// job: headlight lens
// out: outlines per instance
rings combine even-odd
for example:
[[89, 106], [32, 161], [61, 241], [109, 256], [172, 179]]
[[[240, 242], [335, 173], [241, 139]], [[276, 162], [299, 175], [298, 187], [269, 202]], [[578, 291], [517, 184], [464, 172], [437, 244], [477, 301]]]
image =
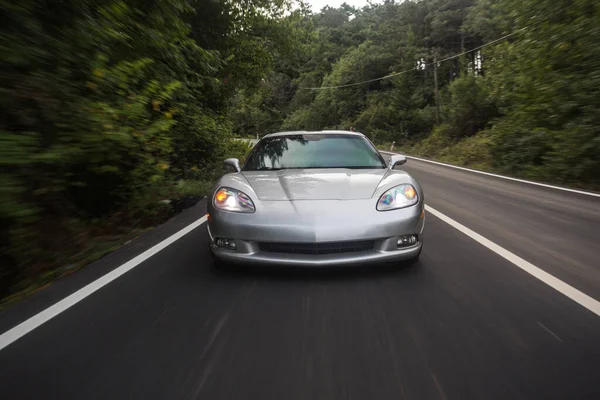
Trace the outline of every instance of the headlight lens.
[[385, 192], [379, 199], [376, 207], [378, 211], [385, 211], [408, 207], [417, 204], [418, 200], [418, 195], [416, 189], [411, 184], [404, 184], [392, 188]]
[[214, 195], [213, 203], [214, 207], [220, 210], [235, 212], [250, 213], [255, 213], [255, 207], [249, 196], [242, 192], [235, 189], [224, 187], [220, 187]]

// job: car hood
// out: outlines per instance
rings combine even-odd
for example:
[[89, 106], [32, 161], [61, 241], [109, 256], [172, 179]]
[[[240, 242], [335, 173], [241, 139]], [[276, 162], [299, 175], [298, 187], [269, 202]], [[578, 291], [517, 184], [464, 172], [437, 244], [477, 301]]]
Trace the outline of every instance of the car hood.
[[386, 174], [387, 169], [365, 170], [335, 169], [295, 169], [291, 170], [267, 171], [243, 171], [242, 173], [260, 200], [269, 201], [298, 200], [337, 200], [366, 199], [371, 198]]

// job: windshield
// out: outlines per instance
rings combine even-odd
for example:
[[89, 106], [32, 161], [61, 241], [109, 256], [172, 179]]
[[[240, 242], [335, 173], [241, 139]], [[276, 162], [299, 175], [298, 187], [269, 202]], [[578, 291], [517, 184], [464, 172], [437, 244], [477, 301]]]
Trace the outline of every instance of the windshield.
[[268, 138], [261, 140], [252, 151], [245, 164], [243, 170], [247, 171], [258, 170], [324, 168], [380, 169], [386, 167], [385, 162], [370, 142], [361, 136], [328, 134], [323, 135], [317, 134], [310, 134], [306, 135], [293, 135]]

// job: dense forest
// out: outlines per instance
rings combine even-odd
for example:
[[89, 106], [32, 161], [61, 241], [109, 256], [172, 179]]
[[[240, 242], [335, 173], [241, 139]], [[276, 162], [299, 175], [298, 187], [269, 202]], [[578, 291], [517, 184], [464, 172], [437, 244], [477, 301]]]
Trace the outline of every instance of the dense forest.
[[262, 135], [279, 130], [354, 128], [384, 147], [394, 140], [396, 147], [409, 153], [519, 176], [574, 186], [600, 189], [600, 3], [595, 0], [451, 0], [385, 1], [358, 9], [348, 6], [315, 10], [294, 0], [0, 0], [0, 297], [30, 291], [97, 258], [172, 214], [174, 204], [203, 194], [222, 169], [221, 160], [227, 156], [245, 157], [248, 146], [231, 138]]
[[242, 91], [256, 91], [277, 59], [295, 59], [299, 42], [294, 33], [304, 20], [285, 0], [31, 0], [0, 0], [0, 223], [0, 296], [31, 290], [98, 257], [172, 214], [172, 204], [206, 193], [207, 186], [220, 170], [224, 155], [245, 155], [246, 145], [228, 140], [235, 134], [229, 112], [232, 99]]
[[237, 104], [233, 117], [237, 131], [251, 136], [277, 130], [337, 128], [346, 129], [353, 127], [381, 145], [394, 141], [399, 148], [409, 154], [425, 156], [527, 178], [596, 189], [600, 187], [600, 23], [600, 2], [592, 0], [422, 0], [418, 1], [389, 1], [357, 9], [345, 5], [337, 9], [326, 8], [310, 17], [310, 34], [305, 37], [302, 64], [293, 65], [286, 59], [277, 59], [275, 68], [263, 83], [260, 92], [240, 92], [234, 99]]

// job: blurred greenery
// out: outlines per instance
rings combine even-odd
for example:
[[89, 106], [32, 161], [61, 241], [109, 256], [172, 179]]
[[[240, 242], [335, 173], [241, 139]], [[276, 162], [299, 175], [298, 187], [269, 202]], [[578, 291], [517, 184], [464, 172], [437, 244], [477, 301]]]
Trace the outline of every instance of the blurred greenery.
[[256, 90], [273, 69], [274, 57], [293, 59], [299, 54], [296, 37], [290, 33], [303, 22], [288, 0], [248, 0], [242, 5], [226, 0], [21, 0], [0, 0], [0, 297], [35, 288], [94, 259], [143, 230], [165, 220], [181, 205], [207, 193], [226, 156], [233, 154], [243, 158], [248, 146], [229, 140], [235, 135], [229, 110], [239, 92]]

